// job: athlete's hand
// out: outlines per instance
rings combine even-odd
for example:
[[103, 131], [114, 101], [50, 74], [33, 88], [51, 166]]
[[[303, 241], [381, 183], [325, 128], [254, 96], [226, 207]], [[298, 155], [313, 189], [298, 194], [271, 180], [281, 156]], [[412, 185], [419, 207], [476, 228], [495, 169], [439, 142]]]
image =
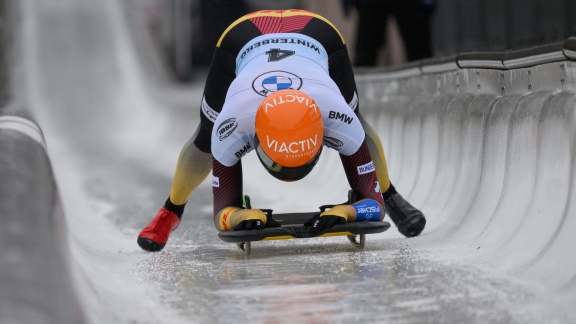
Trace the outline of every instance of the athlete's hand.
[[313, 235], [316, 235], [328, 228], [330, 228], [337, 224], [344, 224], [347, 222], [350, 211], [351, 205], [337, 205], [321, 213], [315, 215], [310, 219], [304, 223], [305, 226], [310, 227], [310, 230]]
[[237, 211], [238, 215], [242, 220], [234, 227], [234, 231], [245, 230], [250, 230], [261, 229], [265, 227], [266, 223], [266, 214], [262, 210], [258, 209], [245, 209]]
[[215, 224], [220, 231], [242, 230], [261, 229], [266, 225], [267, 217], [263, 211], [259, 209], [245, 209], [234, 206], [230, 206], [221, 210], [215, 217]]
[[[257, 210], [249, 209], [245, 209], [244, 211], [249, 213], [246, 220], [241, 221], [235, 228], [234, 230], [244, 230], [261, 229], [265, 227], [281, 227], [281, 224], [274, 220], [272, 217], [267, 217], [272, 214], [272, 210], [268, 209]], [[262, 215], [260, 212], [264, 212], [265, 218], [261, 219]]]
[[234, 231], [245, 230], [249, 230], [260, 229], [264, 228], [265, 224], [264, 222], [259, 219], [247, 219], [249, 220], [244, 220], [239, 223], [234, 229]]
[[330, 215], [326, 215], [322, 216], [318, 215], [308, 220], [304, 225], [310, 228], [310, 232], [314, 235], [318, 234], [324, 230], [332, 227], [336, 224], [342, 224], [346, 223], [346, 219], [340, 216]]

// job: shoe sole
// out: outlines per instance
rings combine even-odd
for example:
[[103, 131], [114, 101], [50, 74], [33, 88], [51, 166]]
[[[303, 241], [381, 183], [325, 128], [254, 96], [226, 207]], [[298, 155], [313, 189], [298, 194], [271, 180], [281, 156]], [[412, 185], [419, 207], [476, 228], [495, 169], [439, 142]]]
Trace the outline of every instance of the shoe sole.
[[419, 216], [412, 219], [411, 219], [409, 223], [402, 226], [402, 229], [399, 229], [400, 233], [407, 237], [413, 237], [418, 236], [422, 232], [425, 227], [426, 223], [426, 219], [423, 217]]
[[159, 243], [145, 237], [138, 237], [137, 242], [140, 247], [144, 250], [150, 252], [156, 252], [160, 251], [165, 247], [165, 243]]

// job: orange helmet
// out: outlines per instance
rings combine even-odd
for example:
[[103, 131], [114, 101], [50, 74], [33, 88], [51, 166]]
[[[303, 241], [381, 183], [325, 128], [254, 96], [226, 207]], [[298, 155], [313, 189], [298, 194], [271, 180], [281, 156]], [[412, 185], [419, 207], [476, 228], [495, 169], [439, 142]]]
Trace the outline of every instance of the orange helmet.
[[311, 171], [318, 160], [322, 149], [323, 139], [323, 127], [322, 116], [314, 100], [306, 94], [297, 90], [282, 90], [276, 91], [265, 98], [258, 107], [255, 123], [255, 142], [256, 152], [261, 162], [271, 175], [282, 181], [294, 181], [302, 179]]

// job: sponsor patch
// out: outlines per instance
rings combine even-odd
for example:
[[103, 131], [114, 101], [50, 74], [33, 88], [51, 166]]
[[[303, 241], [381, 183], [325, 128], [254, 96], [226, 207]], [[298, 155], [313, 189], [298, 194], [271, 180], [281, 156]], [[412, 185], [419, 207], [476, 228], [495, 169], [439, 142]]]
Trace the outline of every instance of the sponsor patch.
[[288, 158], [288, 156], [293, 158], [310, 155], [316, 153], [318, 148], [318, 137], [316, 134], [312, 139], [312, 137], [303, 139], [303, 140], [291, 142], [278, 141], [269, 137], [270, 136], [266, 135], [267, 142], [267, 147], [268, 149], [278, 153], [284, 153]]
[[284, 90], [288, 89], [299, 90], [302, 86], [303, 83], [300, 77], [292, 73], [284, 71], [271, 71], [260, 75], [253, 81], [252, 86], [253, 90], [258, 94], [262, 96], [266, 96], [270, 93], [280, 90]]
[[251, 150], [251, 146], [250, 143], [245, 143], [247, 144], [243, 146], [243, 148], [236, 152], [235, 151], [235, 156], [239, 159], [243, 157], [245, 155]]
[[369, 199], [364, 201], [351, 204], [355, 208], [356, 214], [356, 222], [373, 221], [380, 221], [381, 212], [380, 207], [376, 201], [372, 199]]
[[294, 94], [284, 94], [272, 98], [272, 100], [267, 101], [264, 107], [266, 114], [270, 109], [280, 105], [282, 105], [286, 103], [297, 102], [306, 106], [313, 109], [315, 113], [317, 111], [317, 107], [314, 101], [310, 101], [307, 97], [301, 96]]
[[231, 135], [237, 127], [238, 125], [236, 121], [236, 118], [231, 118], [224, 120], [219, 126], [217, 130], [217, 131], [219, 138], [219, 140], [222, 141]]
[[205, 99], [205, 97], [202, 98], [201, 108], [204, 115], [207, 118], [213, 123], [215, 122], [217, 117], [220, 114], [217, 112], [208, 105]]
[[[258, 40], [246, 47], [239, 56], [240, 59], [245, 59], [246, 55], [258, 48], [265, 45], [274, 44], [278, 44], [281, 46], [283, 46], [279, 44], [289, 44], [299, 46], [305, 49], [310, 49], [314, 52], [320, 55], [322, 54], [321, 50], [322, 46], [313, 42], [309, 41], [302, 37], [284, 37], [280, 38], [274, 38], [270, 39]], [[292, 52], [291, 55], [293, 55], [295, 51], [289, 51], [285, 50], [283, 54], [288, 54], [288, 52]], [[271, 51], [282, 51], [279, 49], [271, 49]]]
[[357, 108], [358, 104], [358, 97], [356, 92], [354, 92], [354, 95], [350, 103], [348, 103], [349, 107], [353, 110], [355, 110]]
[[368, 163], [357, 167], [358, 173], [360, 175], [369, 173], [375, 171], [375, 167], [373, 161], [371, 161]]
[[288, 50], [283, 50], [279, 48], [273, 48], [266, 52], [265, 52], [268, 56], [268, 62], [274, 62], [282, 60], [289, 57], [293, 55], [297, 52]]
[[337, 112], [333, 111], [330, 111], [329, 114], [329, 119], [332, 119], [339, 120], [348, 124], [352, 124], [351, 123], [354, 119], [354, 118], [342, 113]]
[[212, 187], [217, 187], [221, 186], [219, 184], [219, 177], [213, 176], [212, 179]]
[[330, 137], [324, 137], [323, 142], [324, 145], [333, 149], [338, 150], [342, 147], [344, 143], [340, 140], [336, 138]]

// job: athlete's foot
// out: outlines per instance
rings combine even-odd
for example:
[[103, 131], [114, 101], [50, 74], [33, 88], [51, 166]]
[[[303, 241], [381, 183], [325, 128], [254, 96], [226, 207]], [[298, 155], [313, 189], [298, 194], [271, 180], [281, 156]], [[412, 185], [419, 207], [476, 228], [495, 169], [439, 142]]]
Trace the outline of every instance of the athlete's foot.
[[177, 228], [180, 222], [180, 218], [174, 213], [163, 207], [162, 207], [154, 218], [140, 233], [137, 240], [138, 245], [144, 250], [152, 252], [156, 252], [162, 250], [167, 243], [170, 233]]
[[424, 229], [426, 224], [426, 220], [422, 212], [414, 207], [403, 198], [399, 193], [395, 192], [386, 199], [385, 200], [385, 205], [386, 211], [398, 229], [400, 233], [407, 237], [414, 237], [419, 235]]

